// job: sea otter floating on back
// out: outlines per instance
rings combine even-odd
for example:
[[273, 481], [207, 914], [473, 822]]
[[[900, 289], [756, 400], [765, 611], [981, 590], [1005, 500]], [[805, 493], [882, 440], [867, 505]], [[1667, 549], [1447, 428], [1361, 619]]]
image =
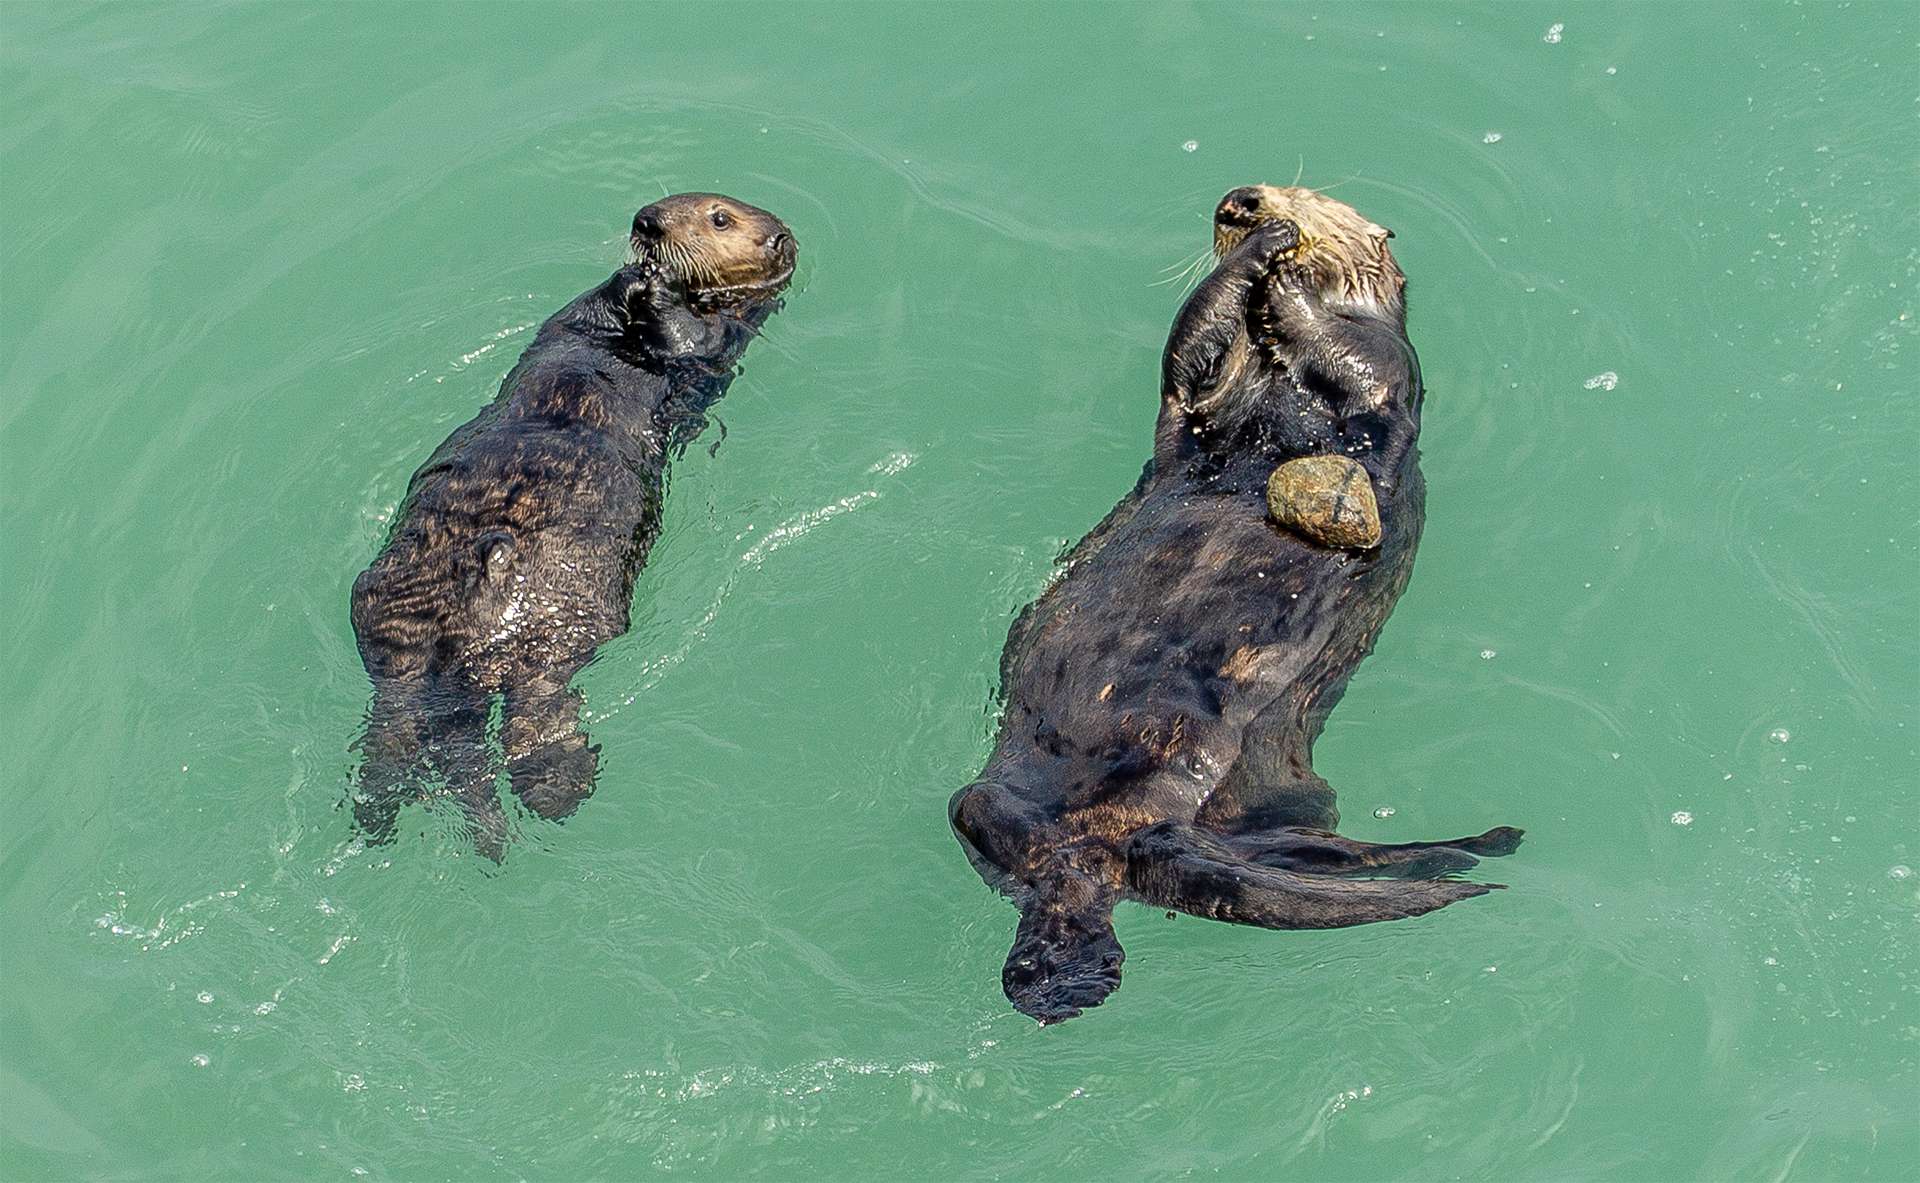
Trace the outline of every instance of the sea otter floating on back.
[[[530, 812], [548, 819], [566, 818], [594, 788], [598, 750], [579, 727], [580, 696], [568, 683], [603, 643], [627, 631], [633, 582], [658, 532], [668, 460], [705, 426], [707, 409], [726, 391], [741, 355], [779, 302], [797, 260], [794, 239], [782, 221], [764, 210], [716, 193], [668, 196], [639, 210], [632, 224], [633, 261], [547, 319], [488, 407], [446, 439], [411, 479], [391, 537], [352, 587], [352, 623], [374, 689], [353, 816], [370, 842], [390, 840], [401, 805], [437, 785], [463, 809], [478, 850], [497, 861], [504, 854], [507, 826], [494, 781], [504, 766], [512, 790]], [[501, 716], [496, 742], [488, 736], [496, 703]]]
[[979, 777], [952, 797], [949, 819], [976, 869], [1021, 909], [1002, 984], [1015, 1007], [1046, 1024], [1073, 1017], [1117, 988], [1123, 957], [1110, 918], [1123, 897], [1212, 919], [1273, 928], [1330, 928], [1416, 916], [1497, 887], [1443, 877], [1518, 846], [1522, 832], [1505, 827], [1446, 842], [1379, 845], [1339, 837], [1334, 791], [1311, 770], [1311, 744], [1408, 583], [1425, 500], [1416, 447], [1422, 392], [1416, 356], [1404, 333], [1403, 276], [1385, 243], [1390, 234], [1345, 204], [1307, 189], [1254, 186], [1229, 192], [1215, 211], [1216, 268], [1182, 307], [1163, 355], [1162, 405], [1152, 458], [1136, 487], [1067, 557], [1063, 576], [1013, 624], [1000, 665], [1005, 706], [996, 747]]

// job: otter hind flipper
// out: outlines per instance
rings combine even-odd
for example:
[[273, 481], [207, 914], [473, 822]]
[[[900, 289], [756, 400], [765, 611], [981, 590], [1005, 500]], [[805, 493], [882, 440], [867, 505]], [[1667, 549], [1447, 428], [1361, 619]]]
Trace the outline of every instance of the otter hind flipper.
[[591, 743], [581, 724], [580, 714], [584, 701], [580, 692], [567, 686], [572, 670], [563, 669], [525, 684], [508, 687], [504, 695], [502, 738], [511, 789], [529, 811], [546, 820], [557, 821], [570, 817], [595, 790], [600, 746]]
[[1124, 955], [1112, 926], [1112, 895], [1082, 908], [1059, 907], [1054, 901], [1037, 902], [1023, 909], [1014, 944], [1003, 967], [1003, 991], [1017, 1009], [1045, 1025], [1076, 1017], [1085, 1009], [1098, 1005], [1119, 986]]
[[1437, 878], [1471, 869], [1483, 857], [1497, 857], [1512, 853], [1521, 842], [1521, 831], [1508, 827], [1499, 827], [1477, 836], [1436, 842], [1389, 844], [1364, 843], [1328, 831], [1292, 828], [1269, 832], [1233, 835], [1226, 839], [1226, 846], [1237, 856], [1262, 866], [1308, 874], [1411, 879]]
[[419, 781], [426, 768], [425, 728], [430, 724], [419, 697], [411, 684], [391, 681], [378, 684], [361, 735], [354, 746], [363, 758], [349, 796], [355, 829], [371, 846], [393, 841], [400, 808], [408, 801], [420, 799]]
[[364, 755], [357, 785], [351, 796], [355, 827], [371, 845], [392, 841], [402, 806], [430, 798], [430, 781], [438, 779], [462, 810], [464, 826], [478, 853], [497, 863], [503, 860], [510, 834], [495, 786], [495, 764], [487, 737], [487, 701], [467, 693], [428, 690], [410, 682], [376, 682], [375, 696], [359, 747]]
[[1434, 878], [1367, 880], [1285, 870], [1244, 859], [1229, 843], [1183, 822], [1162, 822], [1135, 832], [1127, 846], [1127, 886], [1142, 901], [1210, 919], [1277, 929], [1334, 928], [1413, 917], [1505, 886]]

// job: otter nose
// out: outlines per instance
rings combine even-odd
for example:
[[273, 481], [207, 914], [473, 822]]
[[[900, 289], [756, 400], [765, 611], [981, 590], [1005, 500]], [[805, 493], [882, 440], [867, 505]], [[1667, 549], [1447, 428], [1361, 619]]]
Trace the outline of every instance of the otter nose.
[[1257, 187], [1240, 187], [1225, 195], [1218, 207], [1215, 217], [1217, 223], [1235, 225], [1252, 225], [1256, 220], [1261, 207], [1261, 196]]
[[642, 209], [635, 215], [632, 231], [635, 241], [657, 242], [664, 236], [664, 228], [657, 210], [652, 205]]
[[791, 235], [783, 230], [776, 233], [766, 240], [767, 251], [775, 258], [791, 266], [797, 256], [797, 246]]

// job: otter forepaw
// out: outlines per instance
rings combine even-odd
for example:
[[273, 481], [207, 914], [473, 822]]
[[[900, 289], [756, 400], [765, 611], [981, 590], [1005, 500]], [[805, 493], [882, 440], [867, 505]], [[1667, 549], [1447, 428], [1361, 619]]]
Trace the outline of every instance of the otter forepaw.
[[1297, 223], [1290, 219], [1278, 219], [1262, 224], [1250, 231], [1238, 249], [1264, 261], [1269, 270], [1293, 258], [1301, 244], [1301, 232]]

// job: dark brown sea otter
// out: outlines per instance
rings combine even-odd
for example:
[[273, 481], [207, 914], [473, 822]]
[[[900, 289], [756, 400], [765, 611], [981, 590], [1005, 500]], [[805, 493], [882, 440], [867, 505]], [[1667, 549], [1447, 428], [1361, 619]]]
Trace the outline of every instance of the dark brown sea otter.
[[[361, 655], [375, 686], [353, 816], [371, 842], [391, 839], [401, 804], [438, 788], [460, 802], [481, 852], [497, 860], [505, 853], [506, 821], [494, 783], [501, 768], [526, 809], [546, 819], [565, 818], [594, 790], [598, 750], [579, 727], [580, 696], [568, 683], [600, 645], [626, 631], [632, 585], [658, 530], [668, 460], [704, 428], [708, 408], [725, 392], [745, 347], [776, 308], [795, 265], [796, 245], [786, 225], [768, 212], [720, 195], [697, 193], [667, 197], [638, 211], [631, 230], [635, 260], [546, 320], [490, 405], [449, 437], [413, 477], [387, 545], [353, 586], [352, 617]], [[499, 705], [497, 744], [489, 739], [489, 716]]]
[[[1416, 356], [1405, 335], [1401, 274], [1385, 244], [1388, 234], [1342, 203], [1307, 190], [1257, 186], [1229, 192], [1215, 214], [1218, 266], [1184, 305], [1163, 354], [1163, 401], [1152, 458], [1136, 488], [1070, 553], [1062, 577], [1014, 623], [1001, 662], [1005, 707], [996, 748], [977, 780], [952, 797], [949, 817], [977, 871], [1014, 900], [1022, 914], [1002, 982], [1015, 1007], [1045, 1023], [1073, 1017], [1117, 988], [1123, 956], [1110, 921], [1115, 902], [1127, 898], [1214, 919], [1273, 928], [1328, 928], [1416, 916], [1495, 887], [1443, 877], [1516, 848], [1522, 833], [1505, 827], [1448, 842], [1377, 846], [1337, 836], [1335, 793], [1311, 768], [1311, 745], [1408, 581], [1425, 508], [1416, 447], [1422, 393]], [[1268, 518], [1268, 480], [1281, 463], [1314, 456], [1347, 457], [1366, 471], [1381, 523], [1377, 547], [1350, 551], [1283, 529]]]

